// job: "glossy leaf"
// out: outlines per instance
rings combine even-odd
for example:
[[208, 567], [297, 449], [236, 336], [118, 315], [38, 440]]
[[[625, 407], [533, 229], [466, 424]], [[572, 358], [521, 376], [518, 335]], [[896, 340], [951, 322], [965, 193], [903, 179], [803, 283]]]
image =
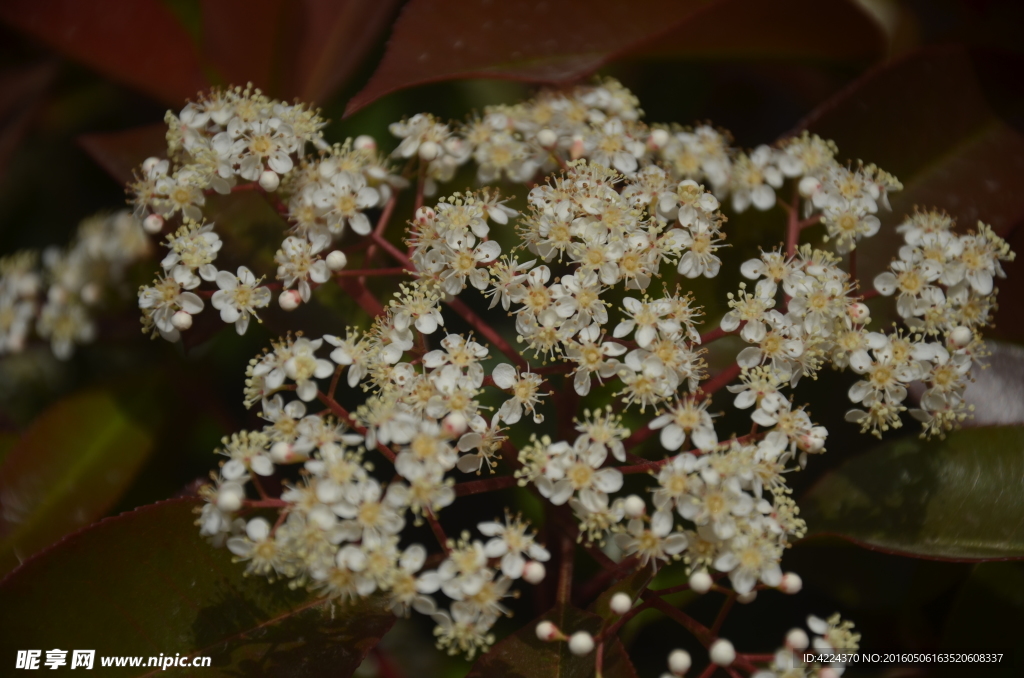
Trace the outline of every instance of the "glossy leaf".
[[[14, 657], [17, 648], [95, 648], [97, 668], [103, 655], [151, 656], [180, 654], [212, 657], [212, 667], [201, 670], [203, 676], [270, 676], [282, 678], [319, 675], [350, 676], [394, 620], [377, 598], [350, 605], [332, 603], [303, 590], [292, 591], [284, 582], [268, 583], [264, 577], [243, 577], [244, 567], [233, 562], [227, 549], [215, 549], [199, 536], [193, 510], [203, 503], [194, 499], [179, 499], [148, 506], [102, 522], [72, 536], [33, 558], [0, 583], [0, 657]], [[186, 669], [162, 670], [145, 667], [117, 671], [116, 675], [153, 676], [199, 675]]]
[[120, 184], [126, 184], [133, 180], [133, 172], [139, 168], [144, 160], [152, 156], [163, 158], [167, 155], [166, 133], [168, 128], [163, 122], [117, 132], [88, 134], [78, 137], [78, 143], [98, 164]]
[[1024, 105], [1024, 93], [1017, 84], [1024, 75], [1024, 63], [1019, 59], [952, 46], [923, 49], [871, 71], [815, 111], [798, 126], [837, 141], [840, 159], [862, 159], [897, 175], [906, 189], [891, 196], [892, 212], [879, 214], [884, 227], [859, 257], [861, 279], [870, 280], [891, 260], [902, 241], [892, 228], [917, 206], [947, 210], [963, 229], [974, 227], [979, 219], [1006, 235], [1024, 218], [1024, 138], [1018, 115]]
[[966, 428], [949, 434], [945, 440], [924, 441], [912, 435], [880, 445], [824, 476], [798, 503], [811, 535], [836, 535], [872, 548], [918, 557], [954, 560], [1024, 559], [1024, 426]]
[[[570, 653], [566, 642], [545, 642], [538, 639], [535, 630], [537, 623], [543, 620], [551, 621], [568, 634], [583, 630], [595, 635], [601, 628], [602, 620], [600, 616], [568, 606], [554, 608], [545, 615], [526, 624], [523, 628], [496, 644], [476, 661], [466, 678], [568, 678], [594, 675], [595, 652], [581, 657]], [[636, 673], [623, 646], [616, 638], [604, 647], [602, 676], [606, 678], [634, 678]]]
[[5, 0], [0, 6], [0, 20], [42, 41], [68, 57], [82, 62], [109, 77], [132, 86], [176, 107], [207, 85], [194, 45], [186, 31], [159, 0], [109, 0], [100, 6], [76, 0]]
[[312, 103], [323, 103], [338, 89], [347, 83], [364, 63], [369, 52], [376, 47], [383, 32], [389, 28], [400, 4], [399, 0], [376, 0], [372, 3], [358, 0], [301, 0], [288, 6], [295, 22], [289, 42], [292, 55], [285, 84], [287, 94]]
[[68, 533], [87, 525], [105, 514], [128, 488], [153, 448], [153, 414], [133, 405], [130, 409], [109, 391], [90, 391], [74, 395], [58, 402], [37, 418], [4, 458], [0, 473], [0, 574], [10, 571], [22, 560]]
[[[612, 0], [596, 0], [587, 3], [510, 0], [501, 3], [488, 0], [411, 0], [397, 20], [383, 60], [365, 88], [350, 101], [345, 114], [350, 114], [386, 94], [415, 85], [460, 78], [499, 78], [544, 83], [565, 83], [585, 77], [615, 58], [645, 50], [676, 56], [761, 56], [781, 50], [784, 55], [877, 55], [884, 45], [880, 28], [851, 2], [827, 3], [828, 10], [806, 0], [788, 0], [768, 6], [755, 0], [641, 0], [626, 4]], [[790, 20], [793, 11], [807, 10], [796, 23]]]

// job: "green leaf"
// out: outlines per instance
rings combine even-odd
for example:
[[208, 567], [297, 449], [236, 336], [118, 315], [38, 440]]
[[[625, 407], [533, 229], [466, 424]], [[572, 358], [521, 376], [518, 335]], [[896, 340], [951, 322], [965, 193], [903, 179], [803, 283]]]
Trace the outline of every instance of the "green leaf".
[[181, 654], [212, 657], [212, 666], [199, 672], [173, 668], [165, 672], [155, 668], [121, 669], [117, 675], [152, 676], [271, 676], [279, 678], [320, 675], [350, 676], [394, 620], [376, 597], [351, 605], [334, 604], [304, 590], [292, 590], [283, 582], [269, 583], [264, 577], [243, 577], [244, 566], [233, 563], [227, 549], [215, 549], [199, 536], [193, 510], [203, 503], [195, 499], [179, 499], [148, 506], [104, 521], [70, 537], [25, 563], [0, 583], [0, 657], [13, 657], [18, 648], [96, 649], [96, 667], [102, 656], [120, 655], [144, 657]]
[[10, 571], [22, 560], [68, 533], [89, 524], [106, 513], [129, 486], [153, 448], [152, 413], [134, 406], [148, 402], [143, 398], [130, 406], [118, 401], [110, 391], [88, 391], [61, 400], [38, 417], [5, 457], [0, 470], [0, 574]]
[[[466, 678], [568, 678], [590, 676], [594, 674], [596, 656], [594, 652], [582, 657], [570, 654], [567, 642], [545, 642], [538, 639], [535, 630], [537, 623], [543, 620], [553, 621], [567, 636], [583, 629], [596, 636], [602, 625], [603, 620], [600, 616], [569, 606], [560, 606], [553, 609], [495, 645], [475, 662]], [[602, 676], [606, 678], [635, 678], [636, 673], [622, 644], [615, 638], [604, 647]]]
[[713, 57], [758, 57], [782, 51], [786, 56], [855, 55], [859, 58], [880, 54], [885, 44], [880, 27], [852, 2], [813, 3], [808, 0], [781, 0], [767, 5], [759, 0], [639, 0], [629, 3], [607, 0], [538, 3], [531, 0], [468, 3], [461, 0], [411, 0], [402, 9], [382, 60], [366, 87], [351, 100], [346, 109], [347, 116], [386, 94], [417, 85], [461, 78], [495, 78], [555, 84], [572, 82], [591, 74], [615, 58], [649, 49], [659, 56]]
[[824, 476], [798, 503], [812, 535], [837, 535], [870, 548], [917, 557], [964, 561], [1024, 558], [1024, 426], [966, 428], [951, 434], [943, 441], [906, 437], [882, 444]]

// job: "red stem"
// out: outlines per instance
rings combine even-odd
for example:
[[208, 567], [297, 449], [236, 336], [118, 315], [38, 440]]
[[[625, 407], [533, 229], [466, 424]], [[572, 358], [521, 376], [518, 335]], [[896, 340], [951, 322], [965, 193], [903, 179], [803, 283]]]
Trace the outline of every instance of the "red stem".
[[460, 315], [471, 327], [509, 358], [522, 370], [526, 370], [530, 367], [527, 361], [493, 328], [468, 307], [461, 299], [454, 297], [446, 302], [450, 308]]
[[700, 390], [699, 397], [708, 397], [727, 385], [737, 377], [741, 372], [741, 367], [736, 362], [724, 370], [704, 384], [699, 387]]
[[490, 478], [479, 480], [459, 483], [454, 486], [456, 496], [464, 496], [488, 492], [503, 489], [517, 485], [517, 479], [513, 476], [501, 476], [499, 477]]
[[717, 637], [725, 620], [732, 608], [736, 599], [736, 595], [735, 591], [731, 591], [727, 596], [723, 603], [721, 608], [711, 628], [711, 634]]
[[801, 226], [798, 217], [799, 193], [795, 191], [788, 211], [787, 224], [787, 235], [786, 248], [787, 256], [791, 256], [795, 255], [798, 245]]

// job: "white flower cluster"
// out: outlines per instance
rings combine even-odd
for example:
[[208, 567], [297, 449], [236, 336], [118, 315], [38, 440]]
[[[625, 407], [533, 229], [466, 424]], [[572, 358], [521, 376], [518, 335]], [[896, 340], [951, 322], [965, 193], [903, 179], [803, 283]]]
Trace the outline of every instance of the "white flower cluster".
[[150, 253], [150, 244], [139, 222], [125, 210], [114, 214], [94, 216], [82, 222], [72, 243], [65, 251], [52, 246], [42, 252], [25, 251], [0, 259], [0, 355], [19, 352], [24, 349], [33, 329], [39, 337], [50, 342], [54, 354], [62, 360], [72, 356], [75, 345], [90, 342], [95, 338], [96, 328], [93, 316], [98, 308], [103, 306], [113, 288], [122, 280], [125, 269]]
[[990, 322], [995, 303], [994, 277], [1006, 277], [1000, 263], [1015, 259], [1006, 242], [980, 221], [976, 231], [961, 235], [953, 232], [954, 221], [942, 213], [921, 211], [896, 228], [906, 241], [888, 270], [875, 277], [874, 288], [884, 296], [896, 295], [896, 309], [911, 333], [865, 334], [861, 347], [849, 358], [852, 369], [866, 378], [851, 387], [850, 398], [868, 409], [848, 412], [848, 419], [875, 429], [899, 426], [898, 413], [906, 409], [903, 404], [910, 382], [923, 382], [928, 386], [911, 414], [924, 424], [924, 435], [944, 434], [970, 415], [964, 396], [974, 358], [985, 353], [979, 331]]
[[[481, 118], [456, 128], [423, 113], [392, 126], [404, 176], [395, 176], [367, 138], [329, 148], [316, 142], [320, 121], [300, 107], [283, 107], [246, 90], [215, 94], [185, 108], [172, 131], [172, 149], [182, 159], [171, 176], [208, 177], [198, 193], [231, 189], [238, 177], [260, 183], [233, 186], [263, 193], [289, 224], [277, 258], [282, 305], [294, 307], [346, 265], [341, 250], [322, 256], [346, 229], [367, 237], [365, 262], [378, 246], [417, 279], [402, 285], [368, 327], [316, 338], [288, 335], [250, 363], [244, 402], [261, 405], [264, 429], [226, 438], [222, 452], [228, 459], [206, 489], [201, 532], [226, 544], [255, 573], [287, 578], [345, 600], [381, 592], [398, 614], [414, 610], [434, 617], [439, 646], [471, 656], [487, 647], [514, 580], [541, 581], [548, 554], [519, 517], [478, 524], [478, 531], [448, 540], [438, 519], [459, 496], [458, 474], [509, 473], [464, 485], [514, 481], [575, 514], [579, 541], [613, 544], [637, 565], [656, 569], [682, 559], [705, 592], [714, 570], [745, 598], [762, 586], [793, 590], [779, 566], [783, 550], [806, 531], [784, 478], [823, 450], [828, 432], [784, 391], [828, 365], [868, 375], [849, 395], [868, 409], [853, 417], [874, 433], [896, 426], [909, 381], [924, 381], [926, 432], [953, 422], [938, 411], [963, 401], [963, 358], [978, 350], [974, 332], [988, 320], [999, 262], [1013, 256], [989, 229], [959, 237], [919, 215], [906, 225], [907, 244], [880, 290], [901, 288], [899, 306], [911, 332], [871, 333], [868, 309], [837, 254], [797, 243], [799, 228], [822, 220], [839, 254], [879, 229], [876, 213], [899, 182], [873, 166], [841, 167], [831, 143], [809, 135], [743, 154], [712, 128], [646, 127], [631, 93], [610, 82], [541, 95], [519, 106], [487, 108]], [[183, 211], [183, 224], [168, 236], [163, 276], [139, 294], [147, 323], [171, 340], [203, 306], [200, 285], [215, 281], [212, 303], [240, 332], [271, 295], [247, 268], [219, 272], [214, 265], [222, 243], [212, 226]], [[789, 242], [741, 265], [745, 279], [715, 330], [700, 335], [703, 308], [679, 288], [689, 279], [719, 275], [725, 223], [720, 201], [731, 195], [733, 209], [770, 208], [788, 178], [792, 191]], [[456, 193], [414, 211], [402, 250], [383, 237], [398, 191], [416, 182], [416, 203], [472, 160], [482, 182], [501, 178], [533, 183], [521, 216], [492, 188]], [[721, 435], [709, 410], [711, 393], [725, 385], [753, 422], [749, 433]], [[461, 299], [470, 287], [512, 317], [522, 355]], [[732, 334], [748, 344], [712, 386], [704, 359], [707, 342]], [[556, 423], [517, 450], [506, 434], [527, 416], [539, 427], [554, 410]], [[441, 551], [407, 543], [407, 526], [430, 522]], [[291, 480], [281, 498], [265, 498], [260, 478], [278, 473]], [[137, 189], [148, 223], [166, 224], [159, 200]], [[657, 431], [661, 448], [653, 461], [634, 455], [647, 434]], [[629, 473], [645, 473], [649, 498], [623, 490]], [[647, 421], [635, 434], [623, 424], [622, 413], [633, 406]], [[578, 413], [576, 402], [593, 394], [612, 404]], [[242, 515], [261, 507], [281, 510], [278, 523]], [[473, 327], [472, 335], [447, 330], [451, 312]], [[651, 288], [662, 275], [677, 280], [676, 290]], [[307, 140], [320, 148], [317, 158], [302, 155]], [[385, 472], [365, 460], [372, 455], [387, 460]], [[368, 211], [381, 211], [373, 228]]]

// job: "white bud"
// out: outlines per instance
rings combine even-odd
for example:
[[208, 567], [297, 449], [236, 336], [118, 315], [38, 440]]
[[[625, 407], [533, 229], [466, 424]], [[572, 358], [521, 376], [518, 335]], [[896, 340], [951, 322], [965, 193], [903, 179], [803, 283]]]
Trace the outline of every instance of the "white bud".
[[268, 521], [261, 517], [256, 517], [249, 521], [246, 526], [246, 535], [253, 541], [263, 541], [268, 537], [271, 527]]
[[611, 611], [619, 615], [627, 614], [633, 605], [633, 601], [629, 595], [623, 592], [618, 592], [611, 597], [609, 604]]
[[810, 176], [806, 176], [800, 180], [798, 188], [800, 194], [806, 197], [813, 195], [821, 189], [821, 184], [819, 180]]
[[460, 412], [452, 412], [445, 417], [442, 421], [441, 427], [445, 434], [451, 437], [459, 436], [467, 430], [468, 426], [468, 421], [465, 415]]
[[160, 233], [164, 225], [164, 218], [157, 214], [151, 214], [145, 218], [142, 223], [143, 229], [150, 234], [156, 234]]
[[539, 639], [546, 642], [549, 642], [558, 638], [562, 635], [560, 631], [556, 625], [550, 621], [545, 620], [538, 623], [536, 627], [536, 634]]
[[95, 282], [89, 282], [81, 288], [80, 295], [83, 302], [88, 305], [93, 305], [99, 301], [102, 293], [102, 288]]
[[280, 178], [278, 174], [270, 169], [266, 171], [262, 172], [259, 178], [259, 184], [265, 191], [270, 192], [276, 191], [280, 184]]
[[358, 135], [353, 142], [353, 148], [357, 150], [376, 150], [377, 144], [374, 138], [368, 135]]
[[149, 157], [143, 161], [142, 166], [142, 170], [144, 174], [148, 175], [153, 169], [160, 161], [160, 159], [156, 157]]
[[270, 454], [271, 458], [275, 463], [282, 464], [290, 462], [292, 458], [292, 448], [290, 444], [282, 441], [280, 441], [273, 444], [270, 449]]
[[440, 145], [432, 141], [426, 141], [421, 143], [418, 150], [419, 156], [421, 159], [428, 162], [437, 158], [441, 151]]
[[692, 660], [690, 655], [686, 650], [680, 649], [676, 649], [671, 652], [668, 657], [668, 666], [670, 671], [677, 676], [682, 676], [688, 671], [692, 664]]
[[859, 324], [863, 324], [869, 320], [870, 312], [869, 308], [863, 303], [858, 302], [848, 306], [848, 314], [853, 321]]
[[637, 518], [643, 515], [646, 511], [646, 505], [643, 499], [637, 495], [634, 494], [627, 497], [624, 502], [624, 510], [627, 516], [631, 518]]
[[428, 222], [433, 220], [436, 216], [436, 213], [431, 207], [424, 206], [417, 209], [415, 213], [415, 220], [418, 222]]
[[191, 315], [185, 311], [181, 310], [172, 315], [171, 321], [172, 325], [179, 331], [183, 331], [187, 330], [192, 326], [193, 320]]
[[649, 146], [655, 149], [661, 149], [669, 142], [669, 134], [667, 130], [663, 129], [656, 129], [651, 132], [648, 141]]
[[744, 604], [748, 604], [752, 602], [756, 599], [757, 595], [757, 591], [753, 590], [749, 592], [744, 594], [738, 595], [736, 599], [738, 603]]
[[699, 594], [707, 593], [711, 588], [713, 584], [713, 580], [707, 571], [701, 570], [692, 573], [689, 579], [690, 589]]
[[528, 583], [537, 585], [542, 582], [546, 575], [546, 568], [542, 563], [534, 561], [530, 561], [525, 564], [523, 571], [522, 578]]
[[799, 651], [806, 649], [810, 643], [807, 633], [802, 628], [794, 628], [788, 632], [785, 639], [785, 643], [788, 648]]
[[802, 580], [800, 576], [793, 572], [785, 573], [779, 586], [779, 590], [787, 594], [797, 594], [802, 588]]
[[585, 143], [583, 137], [579, 135], [575, 135], [572, 140], [572, 144], [570, 148], [570, 155], [573, 160], [581, 158], [586, 152]]
[[579, 656], [583, 656], [589, 654], [594, 648], [595, 644], [592, 635], [585, 631], [578, 631], [571, 636], [569, 640], [569, 649], [572, 654]]
[[973, 334], [969, 327], [962, 326], [957, 326], [949, 333], [949, 338], [952, 345], [958, 348], [961, 348], [968, 345], [973, 340]]
[[220, 510], [231, 513], [240, 509], [244, 498], [244, 491], [240, 484], [233, 482], [223, 484], [218, 492], [217, 501], [217, 506]]
[[537, 134], [537, 140], [541, 147], [548, 149], [553, 147], [557, 144], [558, 138], [556, 132], [546, 128], [540, 130]]
[[731, 642], [722, 638], [720, 638], [710, 645], [709, 652], [711, 662], [720, 666], [728, 666], [732, 664], [737, 656], [734, 647]]
[[344, 269], [347, 265], [347, 257], [344, 252], [338, 250], [334, 250], [327, 255], [326, 262], [327, 267], [332, 271], [339, 271]]
[[296, 309], [301, 303], [301, 296], [297, 290], [284, 290], [279, 297], [279, 304], [282, 309], [286, 311], [291, 311]]
[[323, 160], [318, 167], [318, 172], [321, 177], [325, 179], [328, 179], [334, 176], [338, 170], [337, 163], [333, 160]]

